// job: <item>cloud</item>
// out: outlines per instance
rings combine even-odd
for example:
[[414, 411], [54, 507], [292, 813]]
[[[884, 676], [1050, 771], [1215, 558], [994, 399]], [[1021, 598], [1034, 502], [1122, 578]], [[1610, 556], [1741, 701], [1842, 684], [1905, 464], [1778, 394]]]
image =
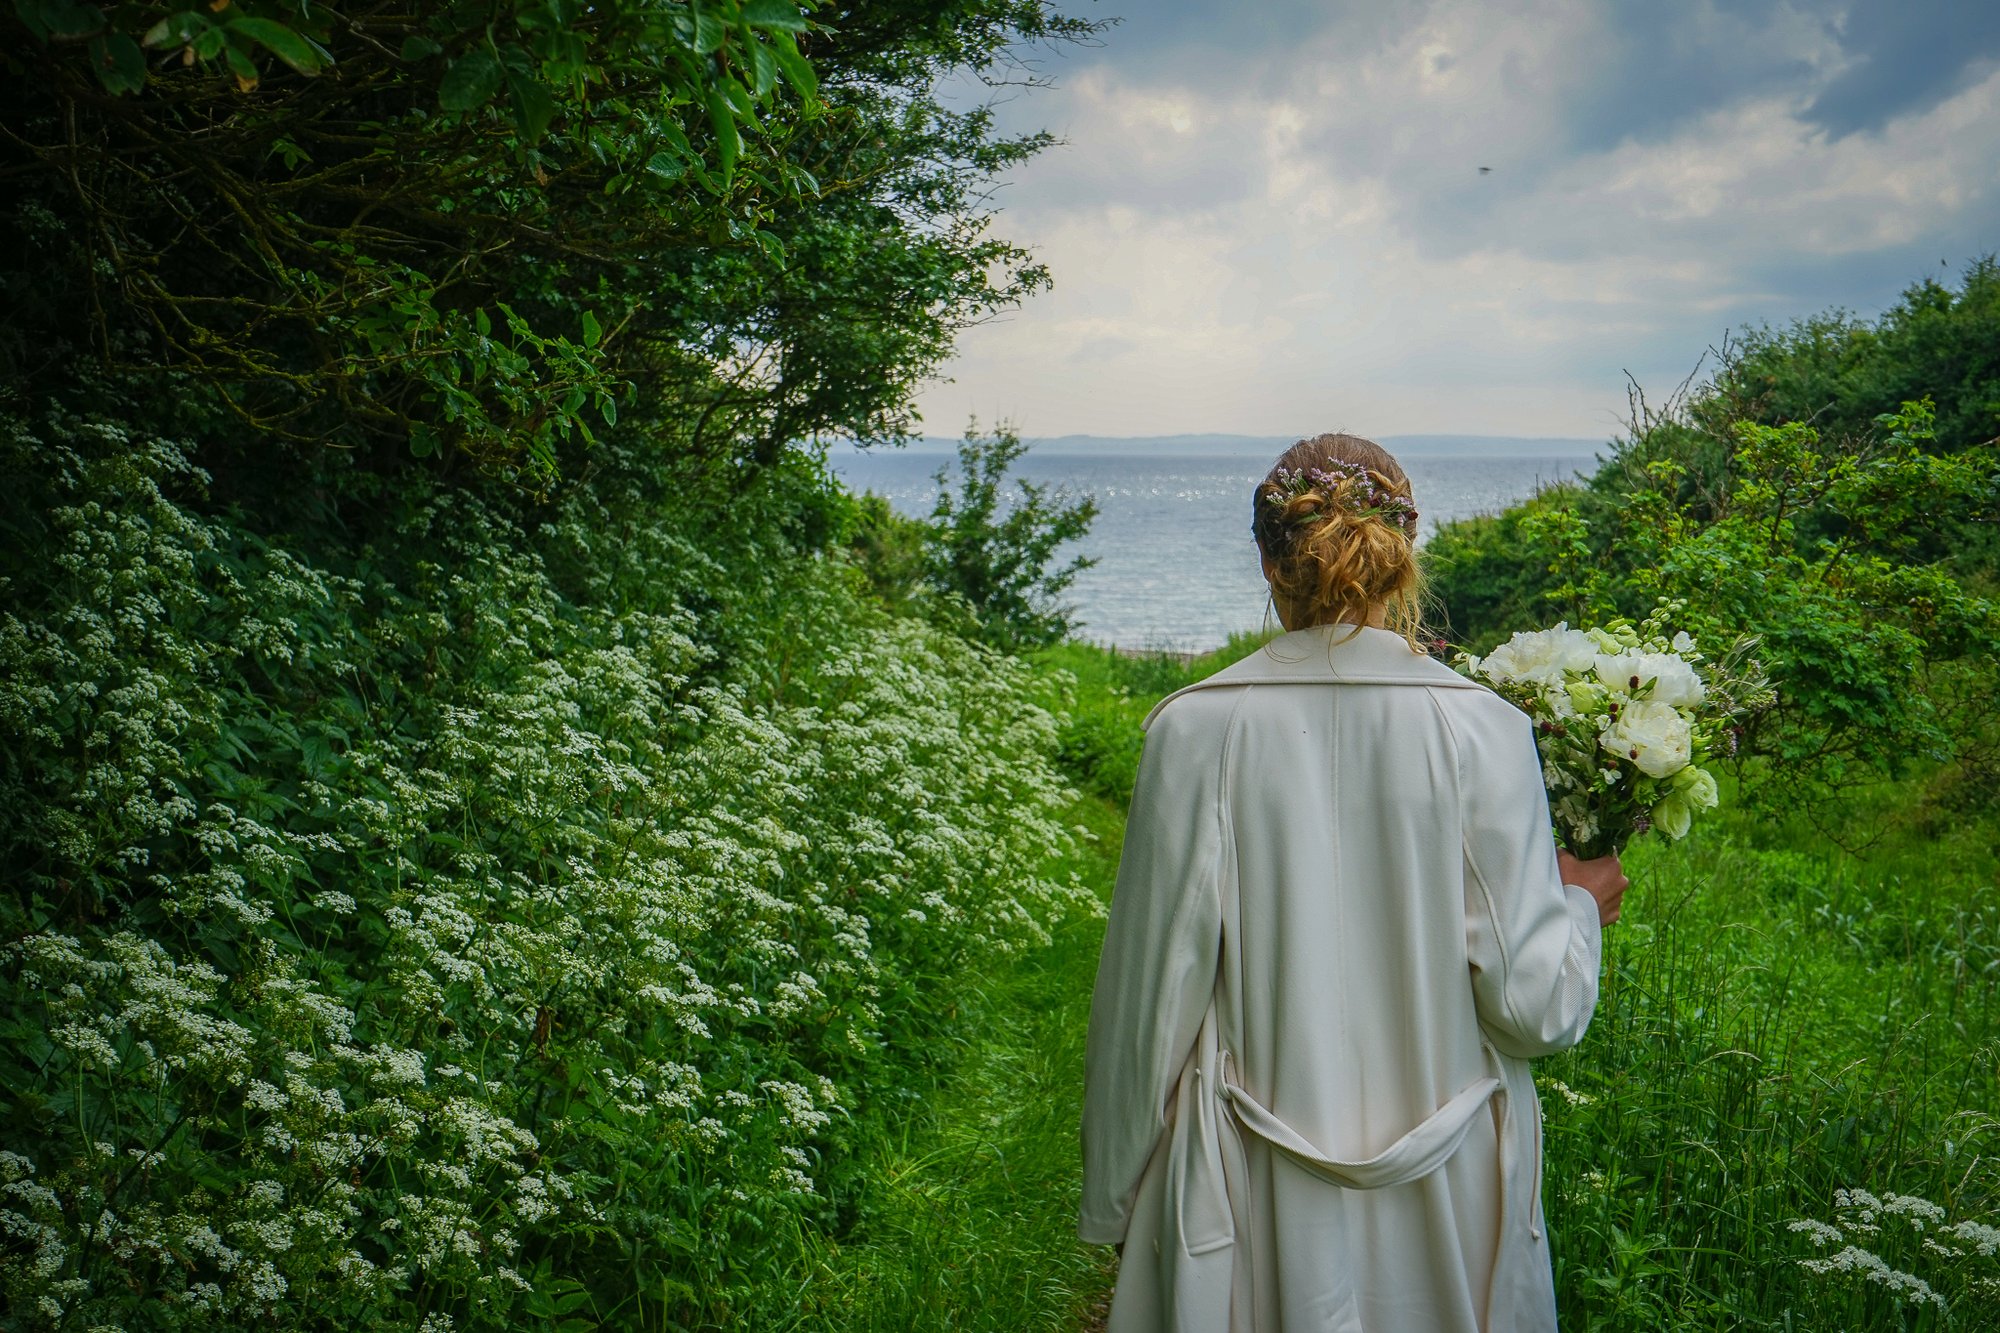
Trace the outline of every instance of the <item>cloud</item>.
[[1607, 434], [1624, 404], [1622, 374], [1677, 382], [1709, 342], [1741, 322], [1796, 317], [1833, 304], [1877, 308], [1918, 275], [1971, 257], [2000, 224], [2000, 70], [1968, 58], [1933, 63], [1925, 94], [1832, 122], [1825, 99], [1867, 61], [1844, 43], [1871, 22], [1862, 11], [1713, 2], [1683, 9], [1547, 0], [1503, 7], [1474, 0], [1337, 12], [1283, 4], [1210, 46], [1191, 36], [1237, 20], [1231, 7], [1180, 2], [1162, 9], [1126, 56], [1117, 31], [1054, 92], [1008, 112], [1044, 111], [1069, 144], [1023, 167], [1008, 192], [1001, 230], [1036, 247], [1057, 274], [1057, 288], [1008, 320], [967, 333], [953, 375], [923, 400], [933, 430], [956, 431], [968, 412], [1015, 417], [1031, 434], [1324, 430]]
[[1837, 21], [1844, 51], [1850, 56], [1841, 73], [1818, 92], [1807, 112], [1808, 119], [1836, 136], [1880, 128], [1895, 116], [1924, 111], [1991, 73], [2000, 55], [2000, 7], [1974, 0], [1875, 0], [1843, 10]]

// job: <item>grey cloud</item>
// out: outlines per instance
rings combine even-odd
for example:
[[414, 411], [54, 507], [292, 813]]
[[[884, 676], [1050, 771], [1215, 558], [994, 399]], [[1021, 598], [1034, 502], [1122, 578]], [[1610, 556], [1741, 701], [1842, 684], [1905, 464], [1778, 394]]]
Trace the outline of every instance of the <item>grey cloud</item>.
[[1806, 113], [1809, 119], [1836, 136], [1877, 129], [1893, 116], [1927, 110], [1991, 69], [2000, 52], [2000, 7], [1989, 0], [1861, 0], [1848, 11], [1841, 32], [1842, 46], [1855, 62], [1821, 90]]

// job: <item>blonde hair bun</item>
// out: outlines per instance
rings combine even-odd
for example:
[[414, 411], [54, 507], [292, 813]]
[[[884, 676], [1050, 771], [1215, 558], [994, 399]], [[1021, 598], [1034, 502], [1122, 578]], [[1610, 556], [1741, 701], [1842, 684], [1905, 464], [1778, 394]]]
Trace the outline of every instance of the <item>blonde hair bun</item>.
[[1418, 652], [1425, 651], [1420, 605], [1424, 582], [1415, 544], [1416, 512], [1409, 479], [1396, 459], [1378, 444], [1357, 436], [1335, 433], [1301, 440], [1285, 452], [1256, 487], [1252, 531], [1269, 570], [1273, 598], [1293, 628], [1345, 622], [1365, 625], [1376, 607], [1386, 607], [1387, 620]]

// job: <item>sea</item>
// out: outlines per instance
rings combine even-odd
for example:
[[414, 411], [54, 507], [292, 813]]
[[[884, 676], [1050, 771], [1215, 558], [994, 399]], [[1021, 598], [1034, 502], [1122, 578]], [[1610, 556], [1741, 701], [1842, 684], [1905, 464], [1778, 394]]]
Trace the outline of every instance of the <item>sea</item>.
[[[1253, 487], [1291, 440], [1241, 436], [1186, 436], [1139, 440], [1073, 436], [1033, 442], [1009, 475], [1096, 499], [1099, 512], [1087, 536], [1058, 553], [1058, 564], [1082, 555], [1097, 562], [1079, 575], [1062, 600], [1074, 610], [1079, 637], [1127, 649], [1195, 653], [1221, 645], [1232, 633], [1276, 624], [1249, 529]], [[1420, 510], [1419, 543], [1445, 521], [1502, 509], [1552, 483], [1591, 473], [1603, 444], [1592, 440], [1463, 436], [1380, 437], [1408, 471]], [[955, 486], [956, 458], [949, 442], [929, 440], [902, 447], [834, 448], [827, 461], [852, 489], [880, 493], [901, 513], [928, 517], [937, 494], [940, 468]]]

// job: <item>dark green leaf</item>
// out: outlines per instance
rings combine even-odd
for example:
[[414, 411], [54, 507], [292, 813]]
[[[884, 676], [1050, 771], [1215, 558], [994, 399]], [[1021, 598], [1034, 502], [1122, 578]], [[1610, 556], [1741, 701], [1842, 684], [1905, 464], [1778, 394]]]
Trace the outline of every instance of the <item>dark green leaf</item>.
[[748, 0], [743, 9], [743, 18], [750, 26], [761, 29], [788, 32], [806, 31], [811, 25], [795, 4], [785, 0]]
[[536, 78], [509, 70], [507, 76], [519, 137], [524, 143], [533, 144], [543, 137], [555, 113], [555, 104], [547, 88]]
[[415, 62], [430, 58], [441, 53], [443, 48], [438, 42], [426, 36], [414, 34], [404, 40], [399, 55], [401, 59], [406, 62]]
[[717, 85], [739, 118], [755, 126], [756, 100], [750, 88], [735, 78], [724, 78]]
[[780, 32], [767, 46], [787, 80], [800, 95], [810, 101], [817, 98], [817, 78], [810, 64], [798, 50], [790, 34]]
[[665, 120], [659, 126], [659, 131], [671, 147], [678, 151], [679, 155], [684, 158], [690, 158], [696, 155], [689, 140], [680, 127], [671, 120]]
[[439, 105], [444, 111], [463, 112], [473, 110], [488, 103], [500, 87], [502, 72], [500, 64], [490, 51], [481, 49], [469, 52], [455, 61], [447, 71], [439, 87]]
[[754, 83], [753, 90], [758, 99], [768, 96], [774, 87], [778, 76], [777, 59], [767, 45], [760, 43], [752, 47]]
[[593, 347], [597, 346], [602, 336], [601, 325], [593, 312], [586, 310], [581, 313], [581, 325], [583, 338], [586, 346]]
[[74, 39], [96, 34], [103, 29], [105, 20], [102, 11], [92, 6], [77, 3], [73, 0], [18, 0], [16, 9], [24, 19], [48, 36]]
[[646, 164], [646, 171], [665, 180], [674, 180], [685, 174], [688, 164], [684, 159], [668, 152], [663, 151], [654, 153]]
[[223, 54], [231, 70], [244, 87], [254, 87], [260, 80], [260, 74], [254, 62], [245, 50], [225, 34], [218, 34], [224, 36]]
[[115, 33], [105, 37], [94, 38], [90, 44], [91, 55], [100, 81], [107, 90], [115, 94], [135, 93], [144, 88], [146, 81], [146, 65], [143, 51], [135, 40], [124, 33]]
[[734, 112], [720, 88], [710, 87], [707, 98], [712, 126], [716, 136], [720, 173], [725, 187], [732, 180], [736, 161], [740, 153], [741, 140]]
[[699, 14], [696, 19], [695, 48], [697, 54], [705, 55], [713, 53], [723, 45], [728, 31], [727, 27], [719, 18], [706, 14]]
[[268, 19], [243, 17], [230, 20], [227, 26], [232, 31], [264, 47], [300, 74], [313, 75], [319, 73], [328, 62], [324, 52], [313, 43], [286, 25]]

